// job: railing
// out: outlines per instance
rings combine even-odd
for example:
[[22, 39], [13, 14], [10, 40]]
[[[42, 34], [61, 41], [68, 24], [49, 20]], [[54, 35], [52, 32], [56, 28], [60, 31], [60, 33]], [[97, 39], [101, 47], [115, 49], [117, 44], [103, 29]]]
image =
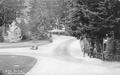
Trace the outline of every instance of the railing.
[[[120, 55], [116, 54], [114, 55], [110, 54], [106, 55], [103, 53], [98, 52], [94, 55], [95, 57], [93, 58], [96, 58], [108, 61], [120, 61]], [[102, 55], [103, 54], [105, 55]]]

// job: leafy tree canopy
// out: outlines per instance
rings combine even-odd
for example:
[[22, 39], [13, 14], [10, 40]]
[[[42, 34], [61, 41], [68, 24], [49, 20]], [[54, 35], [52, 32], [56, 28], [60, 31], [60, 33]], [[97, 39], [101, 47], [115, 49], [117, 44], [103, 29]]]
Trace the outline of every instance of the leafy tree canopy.
[[65, 22], [71, 34], [77, 37], [80, 37], [77, 35], [82, 35], [87, 34], [87, 36], [98, 37], [104, 37], [106, 33], [109, 33], [111, 31], [115, 31], [119, 30], [120, 26], [120, 1], [118, 0], [66, 0], [67, 6], [66, 4], [67, 10], [66, 12], [69, 14], [66, 16], [65, 17]]
[[20, 10], [24, 8], [24, 6], [22, 6], [22, 5], [24, 1], [22, 0], [0, 0], [0, 26], [1, 26], [5, 24], [11, 23], [12, 21], [16, 19], [17, 16], [18, 18], [19, 14], [21, 14], [20, 11]]

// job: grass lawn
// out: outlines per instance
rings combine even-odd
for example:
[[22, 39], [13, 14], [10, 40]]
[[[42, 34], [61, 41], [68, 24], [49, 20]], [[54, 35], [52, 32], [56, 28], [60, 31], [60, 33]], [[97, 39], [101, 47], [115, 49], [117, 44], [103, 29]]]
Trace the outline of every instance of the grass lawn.
[[0, 55], [0, 71], [1, 69], [3, 73], [4, 71], [4, 75], [24, 75], [34, 66], [37, 61], [38, 60], [32, 57], [27, 56], [13, 55]]

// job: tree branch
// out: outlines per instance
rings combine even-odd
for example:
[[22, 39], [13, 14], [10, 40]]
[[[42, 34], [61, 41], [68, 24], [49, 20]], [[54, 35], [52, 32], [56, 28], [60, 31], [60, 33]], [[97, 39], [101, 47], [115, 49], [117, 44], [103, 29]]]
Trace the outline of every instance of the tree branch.
[[112, 18], [114, 16], [112, 15], [111, 15], [104, 20], [108, 20]]
[[100, 17], [97, 12], [89, 11], [91, 10], [82, 8], [83, 11], [86, 12], [90, 13], [90, 14], [94, 15], [103, 20], [105, 19], [101, 17]]
[[0, 3], [1, 4], [6, 0], [1, 0]]

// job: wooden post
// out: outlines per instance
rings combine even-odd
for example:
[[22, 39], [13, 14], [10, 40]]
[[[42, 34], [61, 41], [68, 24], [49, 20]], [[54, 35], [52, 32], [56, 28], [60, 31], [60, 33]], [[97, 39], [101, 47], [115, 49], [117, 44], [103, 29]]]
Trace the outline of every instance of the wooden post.
[[0, 75], [4, 75], [4, 73], [1, 69], [0, 71]]
[[103, 38], [103, 42], [102, 45], [103, 43], [101, 51], [102, 49], [101, 53], [102, 51], [102, 59], [104, 62], [104, 48], [105, 50], [104, 44], [104, 40]]

